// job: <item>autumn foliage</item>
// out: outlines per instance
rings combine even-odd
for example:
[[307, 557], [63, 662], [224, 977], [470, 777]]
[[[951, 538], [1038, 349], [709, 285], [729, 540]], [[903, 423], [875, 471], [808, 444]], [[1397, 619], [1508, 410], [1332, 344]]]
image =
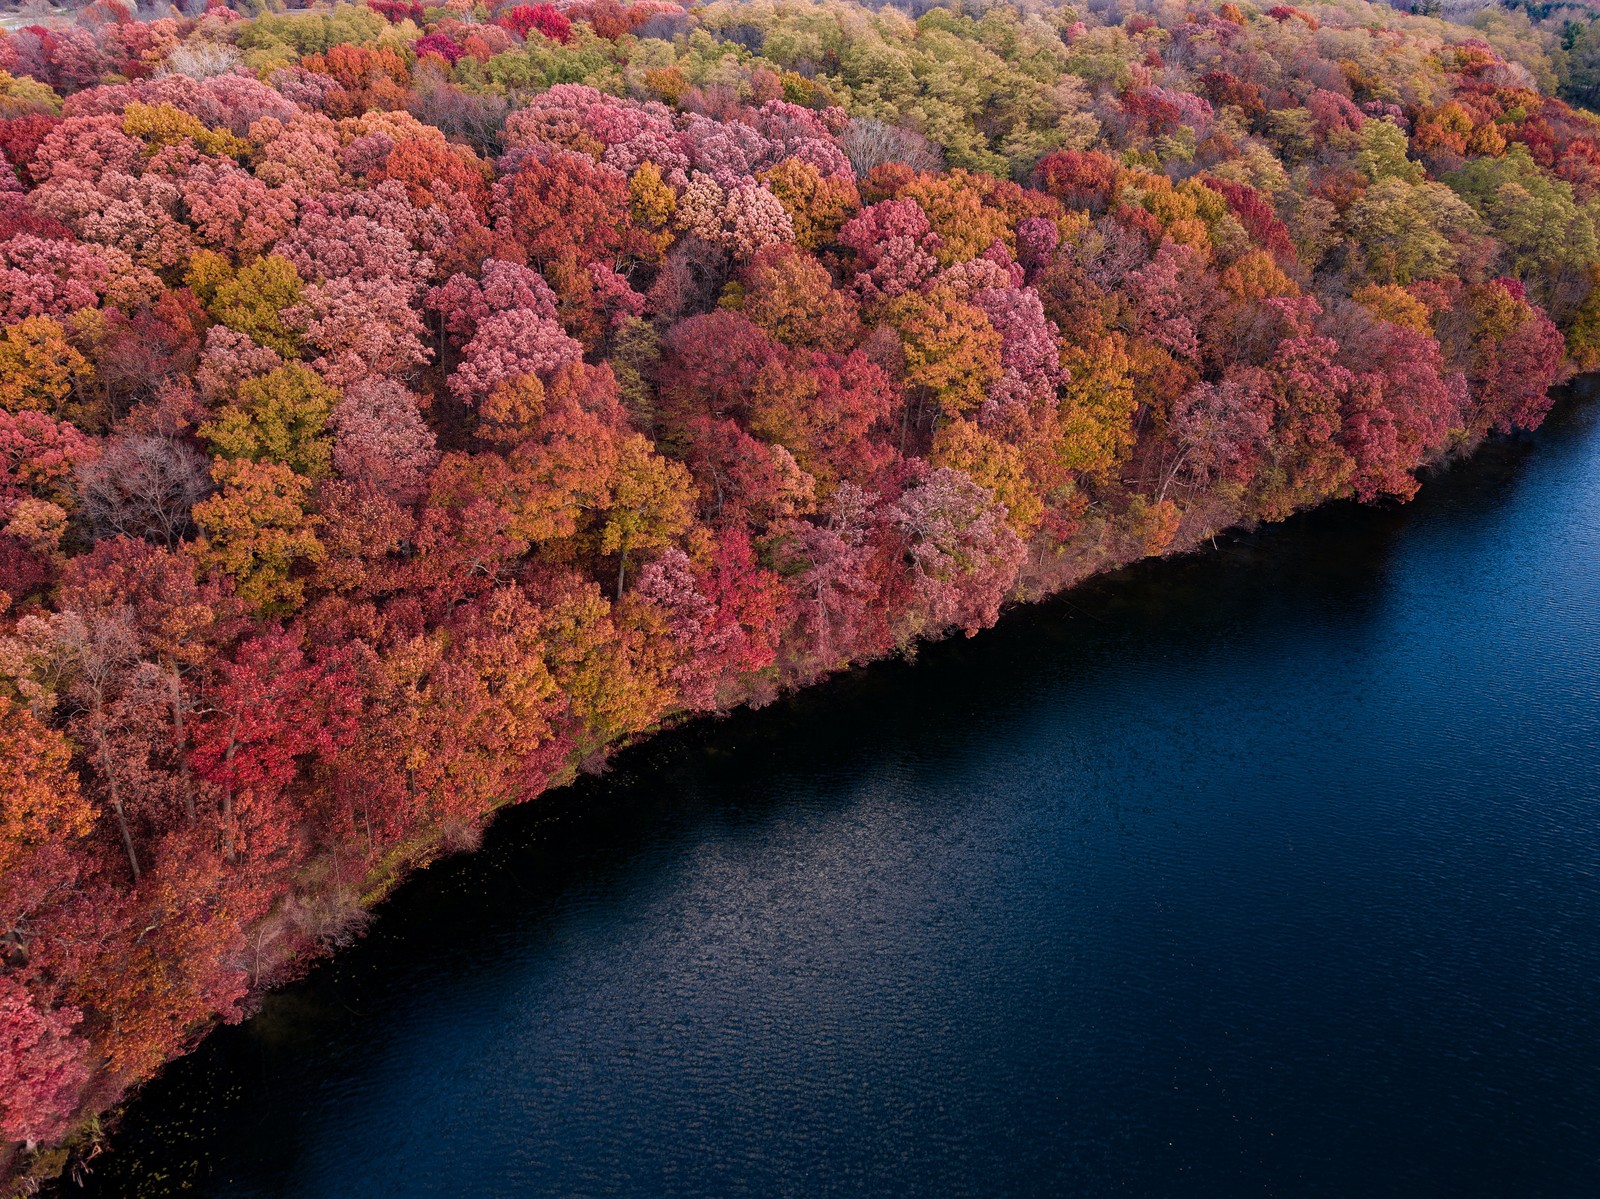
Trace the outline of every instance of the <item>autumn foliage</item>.
[[1600, 365], [1600, 144], [1596, 120], [1540, 92], [1531, 70], [1472, 32], [1365, 6], [1140, 5], [1132, 17], [971, 5], [910, 16], [835, 3], [419, 5], [388, 0], [245, 18], [225, 7], [143, 21], [102, 0], [82, 17], [0, 32], [0, 1162], [29, 1169], [216, 1021], [241, 1019], [256, 996], [341, 940], [404, 873], [475, 840], [499, 806], [531, 798], [669, 721], [769, 699], [842, 667], [992, 624], [1004, 604], [1336, 497], [1396, 503], [1416, 492], [1419, 470], [1494, 434], [1537, 426], [1565, 369]]

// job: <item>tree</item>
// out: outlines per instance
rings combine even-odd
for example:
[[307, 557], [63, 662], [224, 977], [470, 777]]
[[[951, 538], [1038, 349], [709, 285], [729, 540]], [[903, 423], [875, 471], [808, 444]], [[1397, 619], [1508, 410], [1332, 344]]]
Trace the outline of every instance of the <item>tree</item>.
[[693, 490], [687, 469], [656, 454], [646, 439], [634, 433], [621, 439], [610, 488], [610, 502], [603, 508], [599, 533], [599, 549], [605, 555], [615, 554], [618, 560], [616, 595], [622, 595], [630, 553], [664, 546], [687, 530], [694, 518]]
[[221, 488], [220, 493], [196, 506], [192, 515], [202, 534], [192, 549], [203, 570], [233, 579], [239, 596], [269, 615], [297, 608], [304, 594], [303, 583], [293, 574], [298, 564], [319, 562], [325, 553], [315, 533], [321, 519], [307, 511], [311, 482], [280, 462], [217, 459], [211, 475]]
[[679, 228], [691, 237], [724, 248], [738, 261], [747, 261], [764, 248], [792, 242], [795, 237], [794, 226], [789, 214], [777, 197], [764, 187], [752, 182], [735, 182], [725, 188], [713, 175], [696, 172], [679, 197], [674, 218]]
[[1344, 306], [1332, 312], [1322, 327], [1340, 344], [1340, 361], [1356, 376], [1342, 416], [1341, 441], [1356, 463], [1352, 482], [1357, 498], [1367, 502], [1385, 494], [1404, 500], [1415, 494], [1418, 484], [1412, 473], [1421, 465], [1444, 454], [1461, 435], [1468, 401], [1466, 380], [1461, 372], [1449, 370], [1432, 332], [1374, 318], [1365, 307]]
[[867, 299], [894, 298], [918, 288], [933, 275], [939, 264], [940, 238], [933, 230], [926, 213], [914, 201], [895, 198], [865, 207], [840, 229], [840, 243], [856, 253], [858, 265], [855, 285]]
[[1027, 554], [1023, 543], [1007, 523], [1005, 507], [995, 502], [992, 494], [962, 472], [940, 466], [903, 494], [890, 513], [906, 540], [916, 602], [909, 616], [913, 637], [953, 626], [964, 628], [969, 635], [997, 620], [999, 608]]
[[128, 656], [135, 660], [121, 685], [129, 700], [118, 710], [135, 725], [127, 731], [123, 764], [137, 765], [141, 754], [146, 793], [139, 806], [159, 834], [181, 823], [192, 827], [196, 820], [196, 795], [185, 757], [189, 741], [187, 727], [205, 671], [220, 648], [238, 635], [242, 605], [216, 585], [196, 580], [194, 559], [190, 554], [119, 536], [99, 541], [91, 551], [70, 561], [63, 572], [59, 594], [62, 609], [79, 614], [87, 625], [123, 629], [132, 641]]
[[991, 402], [996, 408], [1011, 404], [1053, 404], [1066, 375], [1061, 366], [1060, 331], [1046, 316], [1039, 295], [1032, 289], [1001, 287], [981, 289], [973, 298], [974, 304], [983, 312], [1000, 337], [1002, 378], [993, 390]]
[[1551, 404], [1549, 390], [1559, 376], [1564, 342], [1547, 315], [1528, 302], [1520, 284], [1502, 278], [1467, 290], [1461, 313], [1452, 320], [1451, 342], [1464, 340], [1468, 347], [1468, 380], [1473, 402], [1466, 419], [1467, 430], [1476, 438], [1492, 432], [1537, 428]]
[[29, 710], [0, 697], [0, 823], [0, 942], [13, 950], [26, 947], [29, 934], [26, 924], [29, 911], [44, 904], [50, 893], [72, 887], [83, 864], [76, 844], [91, 832], [98, 812], [83, 794], [71, 763], [72, 748], [64, 736], [40, 722]]
[[1477, 157], [1450, 178], [1450, 186], [1480, 214], [1506, 251], [1511, 274], [1536, 283], [1539, 295], [1548, 298], [1583, 288], [1591, 270], [1600, 260], [1600, 232], [1596, 225], [1596, 211], [1592, 205], [1580, 205], [1570, 183], [1549, 177], [1538, 169], [1525, 146], [1515, 145], [1502, 158]]
[[180, 178], [179, 186], [187, 217], [207, 248], [246, 264], [266, 253], [290, 228], [296, 216], [295, 196], [289, 188], [273, 188], [230, 161], [202, 161], [191, 166]]
[[426, 306], [440, 314], [443, 331], [454, 342], [458, 344], [471, 340], [481, 322], [493, 313], [522, 310], [553, 321], [557, 315], [557, 299], [542, 275], [524, 265], [490, 258], [482, 262], [479, 277], [458, 272], [426, 294]]
[[190, 529], [192, 508], [210, 491], [204, 459], [184, 443], [155, 435], [134, 435], [115, 437], [97, 459], [79, 468], [77, 477], [85, 508], [98, 535], [126, 535], [144, 538], [169, 547], [177, 546]]
[[631, 598], [661, 614], [676, 659], [666, 672], [679, 704], [691, 710], [712, 710], [742, 700], [755, 689], [765, 690], [756, 675], [775, 663], [782, 598], [775, 575], [758, 567], [748, 538], [739, 530], [730, 530], [717, 540], [708, 562], [697, 563], [679, 548], [669, 548], [640, 571]]
[[1270, 515], [1280, 517], [1298, 507], [1339, 493], [1349, 480], [1355, 464], [1340, 442], [1342, 415], [1356, 378], [1349, 370], [1337, 364], [1338, 342], [1315, 333], [1312, 322], [1322, 314], [1316, 300], [1306, 297], [1299, 300], [1270, 300], [1266, 305], [1280, 322], [1277, 339], [1266, 366], [1274, 407], [1272, 454], [1275, 476], [1264, 505]]
[[1099, 151], [1060, 150], [1040, 160], [1034, 172], [1034, 185], [1060, 200], [1070, 208], [1089, 210], [1097, 215], [1110, 206], [1117, 187], [1119, 170], [1115, 159]]
[[694, 491], [688, 471], [679, 463], [661, 457], [646, 438], [620, 426], [620, 410], [610, 396], [610, 413], [590, 407], [566, 378], [540, 400], [546, 407], [528, 422], [527, 435], [510, 456], [516, 477], [508, 482], [506, 501], [513, 515], [510, 529], [515, 535], [565, 554], [573, 551], [617, 558], [616, 595], [622, 595], [630, 553], [664, 546], [688, 529], [694, 518]]
[[324, 430], [340, 394], [307, 368], [295, 362], [240, 384], [238, 397], [197, 430], [216, 454], [226, 459], [278, 463], [311, 480], [322, 478], [330, 467], [330, 446]]
[[463, 350], [460, 363], [450, 380], [450, 388], [461, 400], [469, 402], [482, 400], [497, 386], [525, 375], [548, 378], [563, 367], [581, 361], [582, 345], [567, 334], [558, 323], [534, 310], [514, 308], [485, 317]]
[[961, 299], [949, 287], [937, 287], [925, 293], [907, 294], [892, 300], [885, 308], [885, 318], [899, 332], [905, 350], [905, 383], [931, 400], [938, 412], [948, 418], [975, 411], [1002, 376], [1001, 355], [1004, 341], [981, 309]]
[[417, 136], [397, 139], [381, 164], [369, 176], [373, 183], [393, 179], [403, 184], [411, 203], [418, 206], [439, 204], [447, 192], [464, 197], [476, 214], [485, 215], [488, 208], [490, 171], [470, 148], [451, 144], [438, 137]]
[[1270, 383], [1257, 369], [1234, 369], [1217, 383], [1199, 383], [1187, 390], [1174, 406], [1168, 422], [1175, 450], [1157, 498], [1164, 500], [1171, 483], [1181, 480], [1195, 489], [1221, 483], [1242, 487], [1251, 481], [1267, 446], [1272, 422]]
[[84, 357], [68, 343], [63, 326], [48, 317], [28, 317], [0, 329], [0, 410], [15, 412], [26, 410], [44, 411], [58, 415], [76, 387], [87, 381], [93, 371]]
[[1371, 269], [1380, 282], [1410, 283], [1414, 280], [1436, 278], [1450, 273], [1456, 265], [1460, 243], [1476, 234], [1480, 224], [1476, 214], [1449, 189], [1437, 183], [1409, 184], [1397, 177], [1386, 177], [1374, 185], [1349, 211], [1346, 224], [1349, 236], [1364, 249]]
[[860, 206], [860, 197], [854, 182], [847, 178], [825, 177], [815, 165], [795, 158], [788, 158], [762, 174], [761, 181], [783, 206], [790, 219], [796, 244], [800, 249], [814, 251], [836, 239], [841, 228]]
[[956, 418], [936, 433], [928, 460], [937, 466], [954, 468], [988, 491], [1005, 507], [1007, 520], [1021, 537], [1027, 538], [1040, 526], [1044, 512], [1044, 504], [1031, 477], [1026, 456], [1021, 449], [983, 430], [974, 422]]
[[423, 343], [424, 324], [413, 305], [413, 287], [391, 279], [355, 279], [343, 278], [306, 288], [299, 304], [284, 314], [303, 330], [303, 342], [320, 353], [313, 364], [323, 378], [337, 386], [345, 386], [371, 375], [408, 378], [433, 356]]
[[749, 424], [752, 432], [791, 451], [802, 469], [820, 478], [863, 477], [886, 462], [887, 446], [866, 441], [876, 428], [887, 428], [900, 395], [891, 378], [861, 350], [842, 356], [793, 352], [764, 366], [752, 383]]
[[71, 424], [31, 409], [12, 413], [0, 411], [0, 510], [7, 503], [27, 496], [71, 506], [73, 473], [95, 459], [96, 445]]
[[404, 504], [414, 502], [426, 488], [427, 479], [439, 459], [434, 436], [422, 418], [417, 397], [390, 380], [366, 380], [352, 385], [332, 410], [329, 424], [335, 436], [331, 458], [334, 469], [341, 475]]
[[606, 745], [645, 730], [657, 723], [668, 709], [672, 699], [657, 651], [645, 644], [639, 632], [615, 621], [614, 610], [595, 583], [566, 576], [553, 580], [540, 594], [541, 608], [538, 622], [545, 664], [566, 702], [566, 711], [557, 724], [569, 739], [578, 760], [590, 759]]
[[496, 182], [492, 210], [496, 224], [523, 247], [530, 259], [540, 263], [551, 261], [568, 249], [581, 249], [589, 258], [617, 262], [634, 253], [647, 253], [650, 242], [633, 227], [627, 178], [621, 171], [595, 163], [587, 156], [558, 151], [546, 161], [527, 159], [516, 173]]
[[6, 296], [6, 307], [0, 312], [9, 323], [35, 315], [60, 319], [81, 308], [96, 306], [120, 281], [136, 273], [132, 263], [109, 249], [58, 238], [43, 238], [30, 233], [20, 232], [0, 242], [0, 295]]
[[791, 652], [790, 669], [803, 678], [841, 668], [854, 657], [883, 653], [894, 644], [879, 561], [885, 522], [876, 495], [848, 482], [835, 490], [820, 523], [792, 520], [780, 526], [785, 554], [780, 567], [792, 597], [787, 605], [799, 635]]
[[72, 1006], [41, 1012], [27, 989], [14, 979], [0, 975], [0, 1134], [7, 1140], [33, 1144], [58, 1140], [70, 1127], [90, 1075], [86, 1042], [73, 1033], [83, 1014]]
[[1062, 359], [1068, 375], [1061, 407], [1062, 438], [1058, 452], [1061, 466], [1091, 478], [1106, 478], [1125, 457], [1134, 445], [1133, 417], [1137, 407], [1131, 374], [1131, 362], [1122, 341], [1111, 335], [1084, 339], [1065, 348]]
[[515, 6], [503, 12], [496, 19], [499, 24], [525, 38], [535, 32], [552, 41], [564, 44], [571, 39], [571, 27], [569, 19], [550, 4], [524, 5]]
[[758, 253], [744, 274], [745, 297], [740, 311], [779, 342], [792, 346], [845, 352], [862, 337], [862, 329], [855, 304], [847, 294], [836, 290], [826, 269], [814, 259], [780, 245]]
[[359, 705], [348, 678], [335, 664], [308, 662], [295, 635], [271, 630], [244, 642], [230, 660], [220, 664], [218, 681], [209, 689], [207, 706], [195, 723], [191, 759], [196, 774], [219, 792], [220, 847], [224, 859], [230, 863], [247, 854], [259, 864], [285, 851], [296, 833], [297, 815], [284, 795], [301, 770], [301, 759], [313, 754], [330, 759], [353, 739]]
[[985, 203], [981, 178], [959, 169], [942, 176], [919, 176], [899, 191], [899, 200], [913, 202], [923, 208], [937, 242], [933, 251], [940, 264], [946, 266], [978, 257], [997, 242], [1009, 249], [1014, 247], [1013, 227], [1003, 211]]
[[221, 324], [286, 357], [298, 355], [301, 334], [285, 320], [284, 313], [300, 302], [304, 284], [293, 264], [279, 254], [271, 254], [257, 260], [234, 274], [222, 263], [198, 254], [190, 267], [189, 276], [191, 284], [206, 303], [209, 311]]

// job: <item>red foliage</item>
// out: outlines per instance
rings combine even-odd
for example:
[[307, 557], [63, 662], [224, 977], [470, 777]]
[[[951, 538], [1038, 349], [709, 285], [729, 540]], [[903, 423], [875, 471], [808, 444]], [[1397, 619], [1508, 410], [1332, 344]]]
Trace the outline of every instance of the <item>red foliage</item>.
[[585, 156], [558, 152], [545, 161], [529, 160], [513, 175], [495, 184], [493, 211], [496, 226], [520, 243], [531, 260], [549, 262], [568, 250], [580, 252], [588, 258], [614, 262], [633, 252], [644, 252], [649, 240], [633, 227], [627, 177], [619, 171], [599, 165]]
[[498, 14], [495, 19], [496, 23], [524, 38], [533, 32], [537, 32], [549, 40], [564, 44], [571, 40], [571, 25], [567, 16], [550, 4], [524, 5], [515, 6]]
[[17, 981], [0, 975], [0, 1134], [7, 1139], [31, 1142], [55, 1140], [69, 1128], [82, 1086], [88, 1080], [87, 1043], [72, 1034], [83, 1014], [70, 1006], [42, 1013], [34, 1004], [27, 990]]
[[1110, 156], [1098, 151], [1055, 151], [1041, 160], [1034, 170], [1033, 184], [1071, 208], [1087, 209], [1095, 213], [1102, 212], [1112, 201], [1119, 174], [1118, 164]]
[[62, 118], [42, 113], [33, 113], [0, 121], [0, 151], [25, 182], [39, 182], [31, 172], [33, 159], [49, 133], [61, 122]]
[[424, 6], [416, 0], [367, 0], [367, 7], [392, 23], [397, 23], [408, 18], [420, 25], [424, 22]]
[[[1547, 185], [1570, 184], [1581, 211], [1600, 191], [1600, 135], [1481, 41], [1400, 58], [1429, 75], [1415, 84], [1369, 76], [1403, 32], [1372, 25], [1384, 53], [1335, 58], [1305, 13], [1144, 7], [1103, 43], [1076, 19], [1062, 31], [1089, 75], [964, 111], [959, 95], [918, 131], [851, 116], [873, 110], [830, 37], [817, 62], [782, 59], [757, 9], [714, 33], [731, 50], [709, 76], [682, 54], [702, 16], [658, 0], [510, 5], [485, 26], [460, 7], [368, 0], [371, 13], [422, 30], [414, 43], [327, 44], [297, 58], [216, 2], [202, 16], [136, 20], [115, 0], [86, 16], [0, 34], [0, 1139], [52, 1141], [342, 933], [367, 896], [411, 866], [473, 841], [497, 806], [530, 796], [666, 720], [765, 699], [849, 663], [992, 622], [1008, 597], [1048, 590], [1072, 572], [1198, 544], [1206, 529], [1276, 517], [1334, 496], [1409, 498], [1420, 467], [1487, 434], [1538, 424], [1565, 353], [1594, 356], [1600, 267], [1583, 238], [1563, 238], [1561, 263], [1533, 261], [1508, 229], [1546, 190], [1471, 195], [1485, 231], [1427, 248], [1418, 283], [1368, 286], [1369, 237], [1405, 237], [1448, 201], [1439, 172], [1521, 141]], [[644, 102], [580, 83], [486, 89], [479, 66], [521, 39], [550, 75], [619, 79]], [[1052, 145], [1024, 185], [976, 170], [944, 171], [930, 136], [950, 120], [950, 157], [1026, 168], [1027, 146]], [[1406, 131], [1409, 168], [1372, 160], [1372, 120]], [[629, 34], [680, 59], [630, 63]], [[1401, 232], [1356, 227], [1368, 200]], [[968, 38], [966, 25], [935, 22], [916, 37]]]
[[412, 49], [419, 59], [427, 55], [434, 55], [444, 59], [452, 68], [465, 54], [464, 49], [451, 38], [442, 34], [434, 33], [420, 38], [412, 44]]
[[1281, 263], [1286, 265], [1295, 263], [1295, 252], [1287, 228], [1277, 216], [1270, 203], [1255, 189], [1245, 184], [1203, 176], [1201, 180], [1206, 186], [1220, 193], [1228, 203], [1230, 209], [1254, 241], [1269, 252]]

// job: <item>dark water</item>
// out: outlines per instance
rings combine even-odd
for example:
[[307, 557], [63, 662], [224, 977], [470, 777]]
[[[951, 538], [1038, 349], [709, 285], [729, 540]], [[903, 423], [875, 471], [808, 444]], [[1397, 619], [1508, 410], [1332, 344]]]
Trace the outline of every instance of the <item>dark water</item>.
[[502, 819], [479, 854], [432, 869], [387, 904], [368, 938], [172, 1069], [134, 1105], [96, 1177], [99, 1195], [306, 1196], [699, 1195], [1596, 1196], [1600, 1181], [1600, 407], [1568, 399], [1538, 437], [1492, 447], [1400, 509], [1331, 508], [1185, 561], [1146, 565], [1004, 621], [996, 631], [837, 681], [775, 708], [676, 734], [624, 757], [613, 774]]

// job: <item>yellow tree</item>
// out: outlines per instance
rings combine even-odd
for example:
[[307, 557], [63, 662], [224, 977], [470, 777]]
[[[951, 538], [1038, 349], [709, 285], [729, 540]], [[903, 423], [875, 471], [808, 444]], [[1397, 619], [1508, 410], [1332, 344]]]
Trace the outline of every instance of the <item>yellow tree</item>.
[[1034, 481], [1030, 476], [1025, 455], [1018, 447], [989, 434], [972, 421], [956, 418], [936, 432], [929, 460], [938, 466], [949, 466], [964, 472], [980, 485], [990, 490], [1007, 508], [1009, 524], [1025, 539], [1036, 531], [1044, 515], [1044, 505]]
[[304, 284], [291, 262], [276, 254], [267, 255], [233, 273], [223, 256], [202, 250], [193, 256], [186, 280], [218, 322], [289, 358], [297, 356], [300, 349], [300, 333], [284, 318], [284, 311], [299, 302]]
[[312, 483], [281, 463], [217, 459], [211, 472], [223, 491], [195, 507], [193, 516], [203, 535], [191, 548], [203, 570], [233, 578], [238, 594], [267, 614], [282, 614], [297, 608], [303, 597], [303, 583], [291, 575], [297, 564], [316, 564], [326, 553], [315, 532], [321, 519], [305, 510]]
[[1134, 441], [1132, 418], [1137, 406], [1132, 379], [1132, 362], [1118, 335], [1098, 336], [1064, 348], [1062, 361], [1070, 375], [1061, 409], [1062, 439], [1060, 443], [1061, 465], [1091, 478], [1106, 478], [1132, 448]]
[[0, 696], [0, 878], [10, 880], [26, 867], [35, 851], [80, 838], [90, 831], [97, 812], [80, 791], [78, 778], [70, 767], [71, 749], [65, 737], [38, 721], [29, 710]]
[[776, 166], [761, 174], [761, 179], [789, 213], [795, 232], [795, 244], [805, 250], [814, 250], [835, 240], [840, 229], [860, 206], [860, 197], [854, 182], [848, 179], [824, 178], [815, 165], [793, 158], [786, 158]]
[[883, 315], [899, 333], [904, 346], [907, 384], [928, 394], [945, 417], [957, 417], [976, 410], [991, 387], [1000, 380], [1002, 339], [981, 309], [961, 299], [951, 287], [938, 286], [925, 293], [908, 293], [889, 302]]
[[91, 366], [68, 342], [65, 330], [58, 322], [47, 317], [35, 316], [26, 318], [0, 330], [0, 407], [9, 412], [32, 410], [58, 414], [75, 387], [93, 375]]
[[631, 433], [619, 440], [610, 486], [610, 501], [602, 510], [599, 529], [599, 548], [602, 554], [618, 556], [617, 596], [623, 591], [629, 554], [637, 550], [660, 548], [688, 530], [694, 519], [694, 489], [691, 475], [683, 465], [657, 455], [647, 438]]

